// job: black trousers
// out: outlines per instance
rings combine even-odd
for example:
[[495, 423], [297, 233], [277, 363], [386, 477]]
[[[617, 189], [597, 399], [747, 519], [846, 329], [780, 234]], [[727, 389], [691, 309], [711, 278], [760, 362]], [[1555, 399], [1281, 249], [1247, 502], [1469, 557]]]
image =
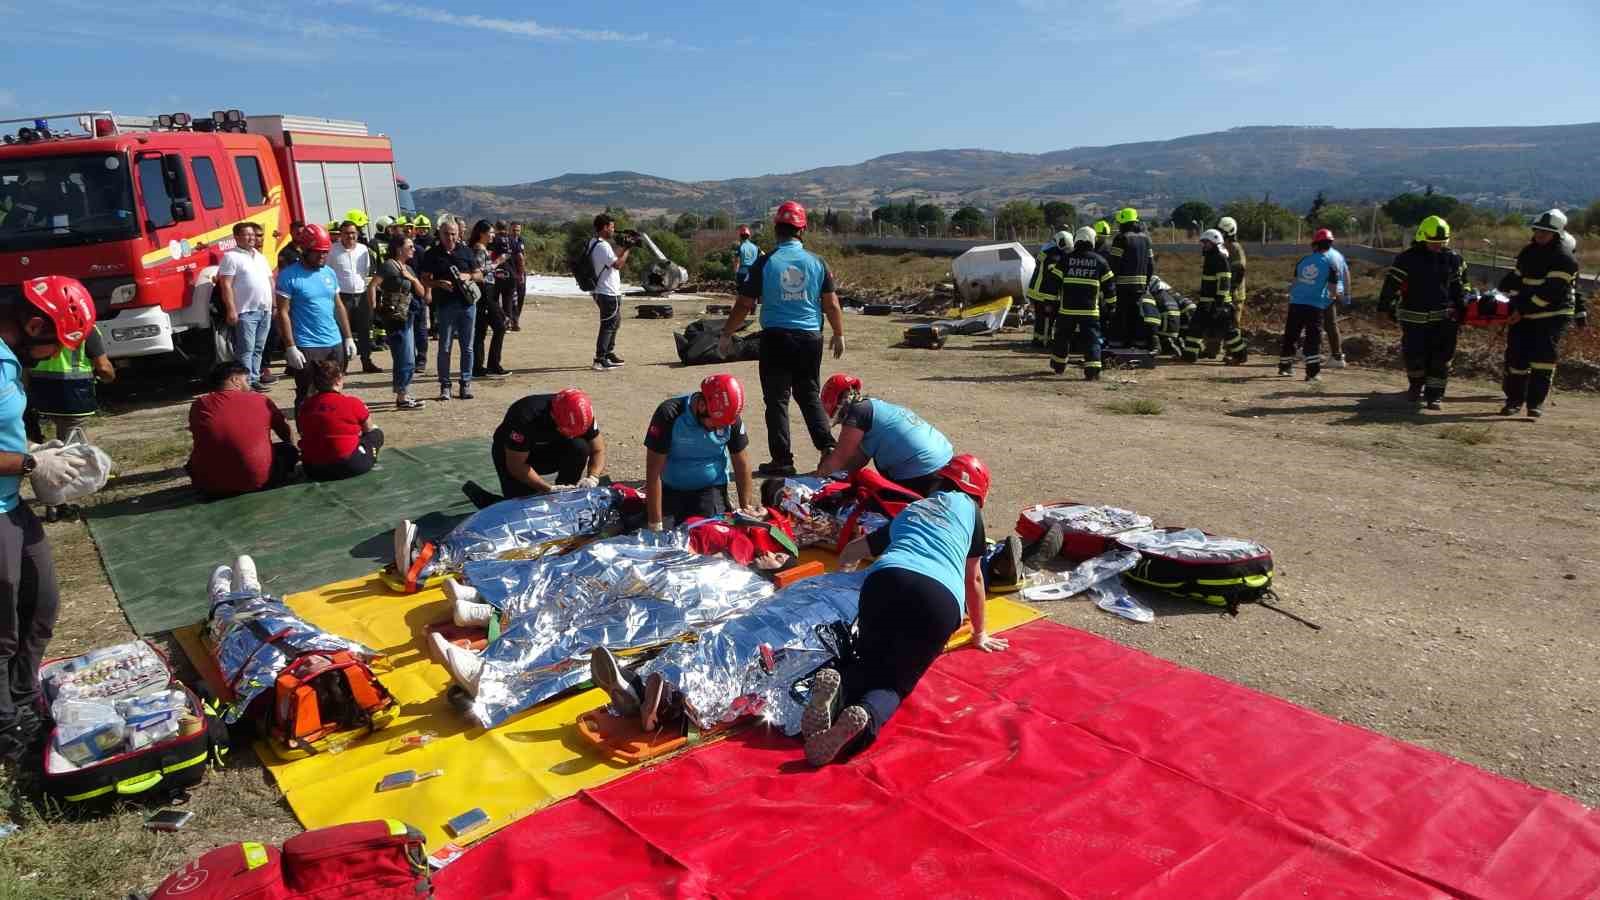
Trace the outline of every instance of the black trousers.
[[1145, 314], [1149, 306], [1144, 287], [1130, 286], [1117, 286], [1116, 291], [1117, 297], [1114, 328], [1111, 333], [1126, 346], [1155, 350], [1154, 325], [1145, 321]]
[[1457, 323], [1446, 321], [1427, 324], [1402, 324], [1401, 348], [1407, 370], [1410, 396], [1424, 396], [1427, 400], [1441, 400], [1446, 393], [1451, 363], [1456, 347], [1459, 328]]
[[[542, 476], [554, 473], [556, 484], [574, 485], [586, 472], [591, 450], [590, 442], [580, 437], [567, 439], [547, 444], [536, 445], [529, 451], [528, 462], [534, 472]], [[531, 487], [513, 476], [505, 463], [505, 449], [508, 439], [502, 426], [496, 430], [492, 447], [492, 455], [503, 498], [531, 497], [537, 492]]]
[[1091, 315], [1057, 315], [1050, 352], [1052, 366], [1066, 367], [1070, 354], [1082, 355], [1085, 378], [1096, 377], [1090, 372], [1098, 373], [1102, 366], [1102, 343], [1099, 317]]
[[[475, 324], [474, 357], [476, 368], [475, 375], [502, 368], [502, 352], [508, 324], [500, 283], [484, 286], [478, 305]], [[491, 330], [492, 334], [488, 341], [488, 354], [485, 356], [485, 344]]]
[[[369, 359], [373, 350], [371, 339], [373, 309], [367, 302], [365, 293], [342, 293], [338, 294], [346, 310], [351, 334], [357, 344], [358, 357], [364, 361]], [[344, 365], [349, 366], [347, 359]]]
[[725, 483], [694, 490], [678, 490], [662, 485], [662, 518], [669, 526], [683, 522], [687, 518], [696, 516], [710, 518], [719, 516], [732, 509]]
[[862, 740], [853, 750], [871, 743], [943, 650], [946, 643], [962, 622], [961, 608], [945, 586], [924, 574], [898, 568], [885, 568], [875, 571], [865, 579], [860, 595], [855, 658], [842, 667], [841, 706], [860, 705], [867, 711], [870, 720]]
[[0, 516], [0, 730], [15, 723], [18, 708], [36, 704], [39, 693], [38, 670], [57, 621], [59, 598], [51, 548], [42, 526], [30, 507], [19, 499], [16, 507]]
[[377, 452], [384, 445], [384, 437], [381, 429], [374, 428], [363, 433], [357, 448], [349, 457], [336, 463], [317, 465], [306, 463], [305, 468], [307, 476], [314, 481], [329, 481], [345, 479], [361, 475], [371, 470], [377, 458]]
[[789, 404], [792, 394], [799, 407], [814, 446], [822, 455], [831, 451], [836, 443], [820, 399], [820, 370], [823, 352], [822, 332], [781, 329], [764, 329], [760, 337], [759, 374], [763, 395], [770, 456], [773, 463], [780, 465], [793, 465], [794, 459], [790, 437]]
[[599, 323], [596, 341], [595, 361], [600, 361], [614, 353], [617, 334], [620, 328], [621, 316], [621, 297], [597, 293], [593, 295], [599, 315]]
[[519, 326], [521, 314], [525, 300], [526, 292], [526, 275], [519, 274], [513, 276], [508, 280], [500, 282], [502, 289], [502, 304], [506, 312], [510, 325]]
[[343, 344], [331, 347], [298, 347], [306, 360], [306, 369], [288, 369], [295, 381], [294, 407], [297, 411], [303, 401], [312, 391], [311, 369], [319, 362], [325, 360], [332, 360], [342, 367], [347, 366], [349, 361], [346, 356]]
[[1503, 386], [1507, 406], [1520, 406], [1524, 404], [1531, 408], [1540, 408], [1548, 397], [1559, 356], [1559, 343], [1571, 318], [1564, 316], [1544, 319], [1521, 320], [1508, 328]]
[[1303, 304], [1289, 304], [1285, 327], [1280, 347], [1279, 372], [1284, 373], [1293, 372], [1296, 351], [1299, 347], [1305, 355], [1307, 377], [1314, 377], [1319, 373], [1323, 362], [1321, 352], [1321, 332], [1325, 320], [1323, 309]]
[[1059, 304], [1055, 302], [1032, 300], [1031, 304], [1033, 317], [1032, 345], [1041, 348], [1049, 348], [1054, 330], [1056, 326], [1056, 314]]

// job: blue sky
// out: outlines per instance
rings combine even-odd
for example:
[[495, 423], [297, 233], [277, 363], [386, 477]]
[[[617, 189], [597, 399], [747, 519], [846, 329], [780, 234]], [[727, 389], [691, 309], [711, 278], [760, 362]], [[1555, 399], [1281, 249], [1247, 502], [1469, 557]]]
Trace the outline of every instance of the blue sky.
[[1402, 4], [1370, 2], [1324, 4], [1129, 0], [1093, 3], [1016, 0], [987, 4], [920, 2], [758, 4], [633, 2], [444, 4], [441, 0], [330, 0], [223, 7], [159, 0], [112, 4], [82, 0], [0, 0], [6, 52], [0, 60], [0, 118], [92, 108], [138, 113], [225, 108], [361, 119], [394, 137], [401, 170], [416, 186], [521, 183], [562, 174], [629, 169], [680, 179], [719, 179], [850, 163], [898, 150], [974, 147], [1023, 152], [1167, 138], [1249, 124], [1305, 124], [1365, 127], [1556, 124], [1600, 120], [1600, 68], [1594, 42], [1600, 27], [1600, 2]]

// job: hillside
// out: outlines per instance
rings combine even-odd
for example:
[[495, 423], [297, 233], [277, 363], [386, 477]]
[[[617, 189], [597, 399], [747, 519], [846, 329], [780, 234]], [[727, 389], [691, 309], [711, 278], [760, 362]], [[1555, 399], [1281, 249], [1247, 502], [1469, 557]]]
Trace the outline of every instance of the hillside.
[[1146, 209], [1165, 209], [1191, 197], [1213, 202], [1266, 194], [1293, 207], [1305, 204], [1319, 190], [1347, 199], [1381, 198], [1427, 185], [1486, 206], [1528, 209], [1585, 204], [1600, 196], [1600, 169], [1576, 162], [1600, 157], [1600, 123], [1529, 127], [1386, 129], [1255, 126], [1168, 140], [1025, 154], [972, 149], [901, 152], [855, 164], [719, 181], [683, 182], [632, 172], [573, 174], [525, 184], [419, 189], [416, 194], [424, 211], [445, 209], [471, 216], [561, 220], [586, 215], [612, 204], [646, 215], [722, 209], [742, 219], [765, 212], [781, 199], [798, 198], [810, 205], [860, 209], [913, 197], [953, 208], [967, 203], [988, 208], [1013, 199], [1065, 199], [1082, 206], [1135, 204]]

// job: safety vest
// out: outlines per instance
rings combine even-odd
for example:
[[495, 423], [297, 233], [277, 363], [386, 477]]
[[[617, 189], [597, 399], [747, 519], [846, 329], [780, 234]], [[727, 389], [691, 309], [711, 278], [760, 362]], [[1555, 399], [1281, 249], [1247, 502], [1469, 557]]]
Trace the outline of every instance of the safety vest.
[[38, 363], [32, 371], [29, 392], [31, 403], [40, 414], [61, 417], [85, 417], [93, 415], [97, 408], [94, 385], [93, 363], [84, 345], [70, 351], [64, 347], [56, 354]]

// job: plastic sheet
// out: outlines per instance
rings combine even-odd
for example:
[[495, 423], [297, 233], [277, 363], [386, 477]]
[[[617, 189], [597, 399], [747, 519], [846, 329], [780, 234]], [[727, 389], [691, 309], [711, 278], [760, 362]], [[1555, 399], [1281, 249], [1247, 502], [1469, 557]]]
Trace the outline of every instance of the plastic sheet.
[[283, 601], [269, 595], [246, 591], [219, 595], [214, 601], [205, 626], [206, 643], [225, 683], [234, 696], [223, 717], [228, 724], [234, 724], [258, 695], [274, 685], [277, 677], [292, 660], [307, 652], [333, 652], [347, 650], [369, 661], [377, 656], [374, 651], [355, 641], [329, 633], [299, 617]]
[[1154, 611], [1145, 606], [1136, 599], [1121, 582], [1119, 578], [1112, 578], [1099, 583], [1089, 589], [1089, 593], [1097, 607], [1107, 612], [1138, 623], [1147, 624], [1154, 621], [1155, 617]]
[[1117, 536], [1117, 543], [1126, 549], [1146, 552], [1190, 562], [1225, 562], [1270, 554], [1268, 549], [1253, 541], [1208, 535], [1197, 529], [1190, 528], [1177, 531], [1149, 530], [1137, 531]]
[[531, 559], [564, 549], [577, 539], [592, 537], [620, 527], [622, 495], [617, 489], [605, 486], [556, 492], [531, 497], [506, 500], [479, 511], [462, 522], [438, 543], [435, 555], [421, 573], [424, 578], [459, 570], [469, 561], [514, 558]]
[[77, 474], [64, 485], [53, 485], [38, 477], [29, 477], [37, 501], [50, 507], [72, 503], [97, 492], [104, 486], [110, 475], [113, 463], [108, 454], [97, 446], [90, 444], [81, 429], [74, 427], [69, 431], [66, 441], [55, 439], [37, 446], [32, 452], [64, 448], [63, 453], [76, 457], [80, 464]]
[[752, 570], [719, 557], [700, 556], [687, 549], [686, 530], [659, 533], [647, 531], [591, 543], [568, 554], [529, 561], [473, 564], [467, 578], [511, 620], [501, 635], [482, 655], [484, 664], [471, 714], [483, 727], [494, 727], [513, 715], [588, 680], [589, 652], [602, 646], [619, 653], [652, 649], [682, 638], [746, 610], [772, 596], [773, 586]]
[[1133, 568], [1139, 562], [1140, 554], [1133, 550], [1114, 550], [1080, 563], [1062, 577], [1051, 580], [1047, 579], [1023, 589], [1023, 598], [1032, 602], [1040, 602], [1067, 599], [1117, 576]]
[[[794, 690], [795, 683], [838, 656], [835, 642], [836, 626], [848, 627], [856, 618], [864, 573], [832, 573], [804, 579], [780, 591], [765, 603], [700, 633], [694, 643], [673, 645], [638, 670], [641, 677], [657, 672], [682, 694], [686, 712], [702, 731], [754, 713], [787, 734], [799, 734], [804, 698]], [[761, 646], [770, 647], [777, 665], [769, 672], [763, 665]]]

